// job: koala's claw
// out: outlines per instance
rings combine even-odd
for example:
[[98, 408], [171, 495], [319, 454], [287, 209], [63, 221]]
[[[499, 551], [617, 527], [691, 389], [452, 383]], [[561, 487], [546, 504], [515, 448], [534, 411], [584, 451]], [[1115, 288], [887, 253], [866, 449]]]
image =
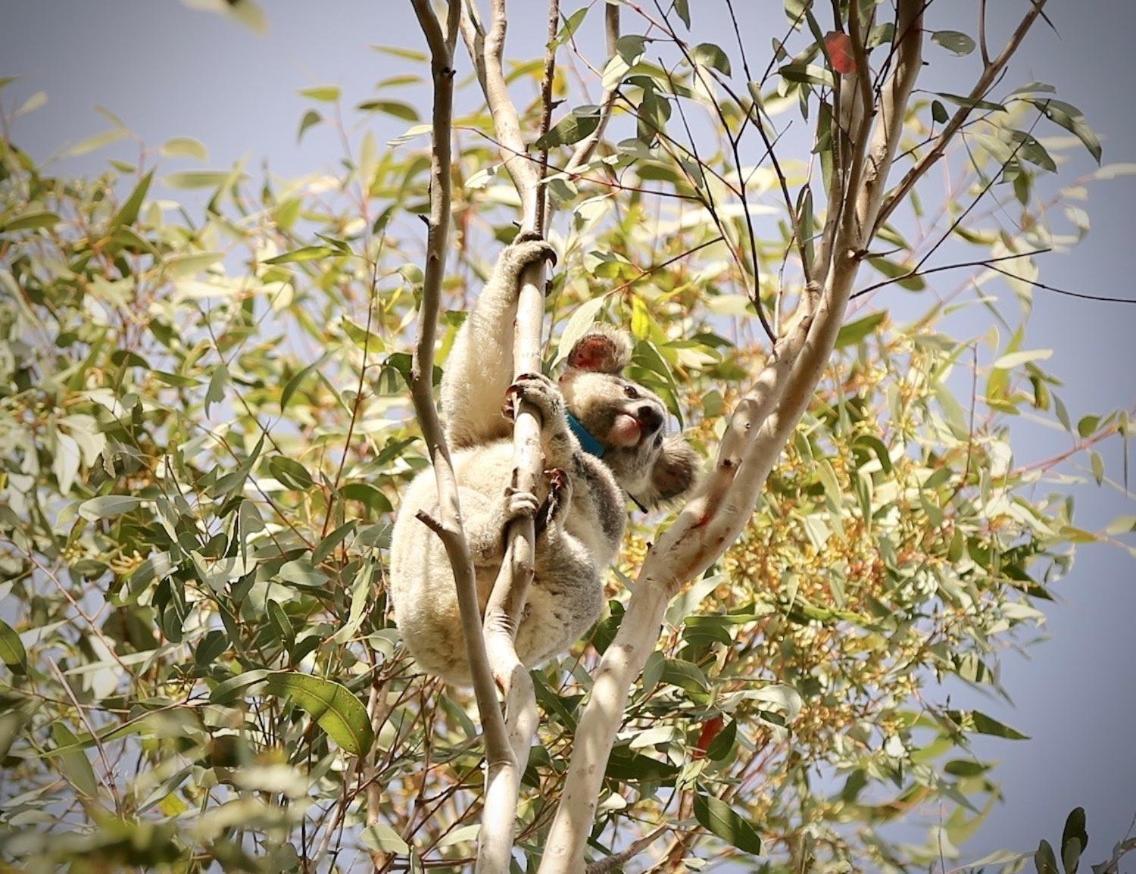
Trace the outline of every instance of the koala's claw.
[[563, 419], [564, 403], [559, 388], [552, 380], [542, 374], [531, 373], [520, 375], [515, 383], [507, 389], [504, 415], [508, 418], [514, 418], [518, 404], [522, 401], [530, 402], [540, 410], [544, 427], [554, 426], [558, 419]]
[[548, 482], [548, 494], [544, 502], [540, 507], [535, 518], [536, 533], [539, 534], [561, 521], [571, 502], [572, 496], [572, 483], [566, 471], [559, 468], [552, 468], [544, 472]]
[[555, 468], [544, 471], [549, 483], [550, 491], [560, 493], [566, 488], [570, 487], [570, 481], [565, 470], [558, 468]]

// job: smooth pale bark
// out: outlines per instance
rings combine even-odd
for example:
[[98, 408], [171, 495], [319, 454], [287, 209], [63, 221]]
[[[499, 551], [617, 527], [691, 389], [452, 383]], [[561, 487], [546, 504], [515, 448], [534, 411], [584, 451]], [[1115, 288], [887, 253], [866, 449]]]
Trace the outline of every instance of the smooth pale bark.
[[[695, 495], [647, 555], [618, 633], [598, 667], [592, 693], [579, 723], [564, 792], [546, 844], [540, 872], [576, 872], [584, 869], [584, 847], [592, 826], [606, 765], [632, 685], [657, 642], [670, 597], [720, 557], [749, 521], [765, 481], [809, 403], [840, 329], [858, 268], [878, 228], [937, 159], [969, 116], [969, 108], [960, 109], [927, 151], [889, 195], [886, 190], [910, 95], [921, 66], [923, 0], [898, 0], [892, 73], [875, 95], [871, 90], [862, 36], [872, 22], [860, 22], [856, 3], [850, 7], [848, 25], [859, 70], [847, 80], [843, 99], [851, 104], [830, 188], [830, 205], [798, 310], [780, 334], [753, 392], [736, 407], [722, 440], [717, 460]], [[529, 676], [517, 658], [513, 642], [532, 572], [533, 548], [532, 519], [517, 519], [507, 532], [508, 552], [484, 619], [484, 638], [492, 671], [507, 699], [506, 755], [490, 756], [479, 871], [507, 871], [507, 855], [486, 856], [486, 827], [494, 832], [496, 845], [505, 846], [501, 836], [513, 826], [519, 781], [538, 717]], [[493, 0], [489, 30], [482, 26], [474, 0], [463, 0], [460, 27], [491, 112], [503, 162], [522, 198], [522, 230], [544, 229], [537, 193], [541, 174], [526, 153], [515, 108], [508, 95], [501, 64], [507, 22], [505, 0]], [[517, 323], [515, 374], [539, 371], [544, 269], [539, 264], [523, 276]], [[514, 486], [531, 489], [542, 469], [538, 419], [533, 410], [521, 407], [514, 431], [515, 460]], [[1046, 2], [1037, 0], [1001, 54], [987, 62], [971, 96], [983, 97], [994, 83]], [[569, 171], [586, 162], [599, 141], [616, 95], [604, 93], [600, 129], [580, 144], [569, 162]], [[618, 6], [606, 6], [609, 44], [619, 35]]]
[[900, 0], [897, 30], [901, 35], [897, 62], [877, 106], [882, 118], [869, 151], [867, 146], [872, 117], [865, 112], [851, 142], [851, 166], [835, 170], [849, 179], [839, 206], [841, 218], [825, 224], [831, 239], [823, 241], [819, 251], [831, 254], [832, 265], [814, 265], [813, 276], [825, 276], [824, 283], [807, 288], [797, 314], [775, 346], [773, 357], [759, 378], [756, 390], [735, 409], [714, 467], [701, 489], [648, 553], [616, 636], [605, 652], [595, 676], [592, 692], [576, 730], [571, 761], [562, 797], [547, 840], [540, 868], [541, 874], [583, 871], [586, 841], [593, 824], [608, 757], [621, 724], [630, 689], [656, 645], [667, 605], [683, 584], [694, 579], [722, 555], [750, 519], [764, 482], [805, 410], [833, 348], [866, 242], [862, 229], [878, 204], [902, 129], [902, 117], [921, 62], [922, 0]]
[[432, 122], [431, 201], [422, 305], [410, 383], [411, 394], [436, 477], [440, 519], [434, 519], [420, 513], [420, 520], [434, 530], [442, 541], [453, 570], [468, 661], [485, 738], [487, 766], [486, 801], [479, 838], [478, 871], [507, 872], [513, 844], [513, 814], [498, 815], [502, 808], [515, 812], [517, 762], [498, 701], [490, 657], [483, 634], [473, 563], [463, 528], [457, 486], [432, 391], [433, 354], [451, 209], [451, 129], [453, 82], [453, 57], [460, 17], [460, 0], [449, 0], [445, 34], [428, 0], [411, 0], [430, 49], [434, 96]]
[[[489, 767], [482, 833], [490, 826], [502, 847], [506, 829], [510, 854], [520, 782], [539, 719], [531, 678], [515, 652], [515, 640], [533, 574], [535, 547], [534, 521], [531, 515], [512, 520], [505, 532], [506, 553], [486, 609], [483, 632], [492, 672], [505, 697], [506, 730], [512, 761]], [[522, 231], [543, 231], [543, 212], [538, 192], [541, 174], [526, 154], [516, 109], [508, 94], [501, 62], [507, 25], [505, 0], [492, 0], [489, 30], [482, 26], [474, 0], [464, 0], [461, 18], [461, 31], [490, 110], [503, 162], [522, 200]], [[514, 341], [514, 376], [541, 372], [541, 341], [544, 311], [545, 265], [532, 265], [522, 274]], [[515, 414], [513, 488], [534, 493], [543, 469], [539, 411], [523, 402]], [[509, 859], [495, 851], [488, 854], [483, 840], [476, 871], [507, 872]], [[559, 4], [552, 0], [549, 17], [555, 16]], [[546, 70], [551, 69], [553, 57], [547, 57]], [[555, 52], [550, 40], [548, 52]]]

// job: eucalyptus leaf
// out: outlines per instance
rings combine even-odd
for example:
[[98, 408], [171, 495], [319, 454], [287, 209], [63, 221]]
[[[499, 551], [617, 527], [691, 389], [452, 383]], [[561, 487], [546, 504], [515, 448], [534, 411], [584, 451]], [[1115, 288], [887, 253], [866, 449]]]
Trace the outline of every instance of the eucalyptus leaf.
[[295, 672], [278, 672], [270, 675], [266, 687], [266, 693], [290, 699], [314, 718], [319, 726], [341, 747], [354, 755], [361, 756], [368, 752], [374, 740], [370, 720], [364, 706], [350, 691], [338, 683], [306, 674]]

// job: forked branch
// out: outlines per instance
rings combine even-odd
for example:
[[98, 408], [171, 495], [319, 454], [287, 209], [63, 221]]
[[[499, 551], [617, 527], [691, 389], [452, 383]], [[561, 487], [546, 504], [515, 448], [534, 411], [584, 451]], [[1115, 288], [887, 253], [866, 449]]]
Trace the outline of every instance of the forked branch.
[[608, 759], [632, 685], [658, 640], [662, 618], [672, 595], [721, 556], [750, 518], [764, 482], [803, 413], [835, 343], [866, 242], [862, 224], [877, 203], [875, 192], [887, 179], [902, 127], [902, 120], [921, 58], [923, 0], [899, 0], [897, 21], [898, 59], [877, 106], [881, 119], [867, 151], [873, 114], [864, 112], [853, 149], [847, 151], [848, 165], [836, 169], [848, 182], [844, 195], [842, 220], [827, 222], [820, 251], [831, 253], [831, 269], [813, 273], [827, 276], [823, 286], [809, 285], [806, 301], [777, 343], [772, 358], [760, 376], [754, 392], [736, 407], [721, 444], [717, 461], [696, 494], [648, 553], [614, 642], [607, 647], [595, 676], [592, 692], [576, 730], [568, 776], [541, 862], [540, 874], [565, 874], [583, 869], [586, 840], [591, 831]]

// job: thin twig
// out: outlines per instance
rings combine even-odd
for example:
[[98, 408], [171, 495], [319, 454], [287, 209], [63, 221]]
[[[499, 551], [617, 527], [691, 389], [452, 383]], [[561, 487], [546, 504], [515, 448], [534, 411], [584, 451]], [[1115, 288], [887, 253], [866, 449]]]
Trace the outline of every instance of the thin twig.
[[850, 299], [855, 299], [892, 284], [898, 283], [917, 276], [921, 277], [949, 270], [959, 269], [982, 266], [990, 267], [993, 263], [1017, 259], [1050, 252], [1052, 248], [1046, 247], [1015, 254], [992, 258], [961, 262], [920, 270], [914, 269], [904, 274], [881, 281], [866, 287], [852, 294]]
[[[545, 62], [541, 90], [542, 112], [540, 134], [542, 139], [550, 128], [552, 108], [552, 92], [555, 69], [555, 41], [557, 36], [559, 20], [559, 0], [549, 0], [548, 25]], [[546, 213], [547, 185], [537, 185], [536, 196], [535, 231], [544, 235], [547, 217]], [[548, 163], [549, 149], [547, 145], [539, 152], [540, 179], [545, 179], [548, 174]]]
[[990, 269], [1009, 278], [1026, 283], [1035, 288], [1060, 295], [1083, 300], [1098, 302], [1128, 304], [1136, 304], [1136, 299], [1123, 298], [1100, 295], [1091, 295], [1072, 291], [1038, 282], [994, 266], [988, 265]]
[[[605, 87], [601, 100], [599, 123], [594, 131], [577, 145], [567, 164], [567, 168], [573, 169], [587, 163], [601, 140], [611, 116], [618, 93], [618, 82], [614, 82]], [[616, 55], [620, 31], [620, 6], [616, 4], [605, 4], [605, 25], [608, 60]]]
[[1002, 51], [992, 62], [987, 64], [975, 85], [968, 94], [968, 102], [957, 110], [937, 138], [934, 144], [924, 157], [909, 170], [902, 179], [887, 196], [873, 224], [873, 232], [884, 224], [893, 211], [905, 200], [911, 189], [936, 161], [941, 158], [958, 130], [968, 118], [976, 102], [985, 98], [996, 82], [1009, 60], [1015, 53], [1036, 19], [1041, 16], [1046, 0], [1034, 0], [1029, 11], [1025, 15]]

